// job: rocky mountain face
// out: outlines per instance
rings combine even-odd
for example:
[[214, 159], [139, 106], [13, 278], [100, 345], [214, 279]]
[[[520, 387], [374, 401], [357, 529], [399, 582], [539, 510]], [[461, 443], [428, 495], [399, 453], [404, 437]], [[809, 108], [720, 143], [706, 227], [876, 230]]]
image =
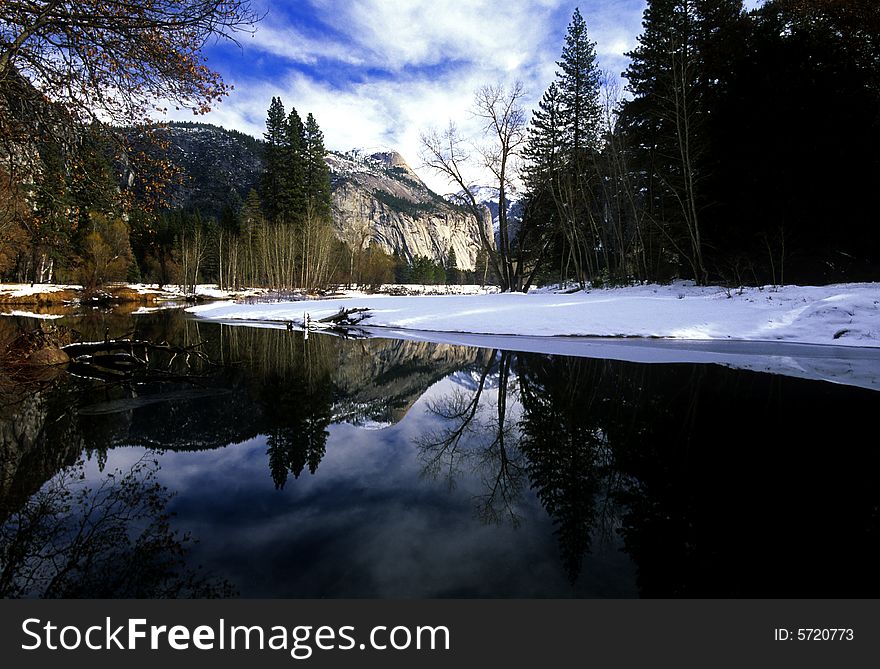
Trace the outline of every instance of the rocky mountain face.
[[414, 404], [433, 384], [454, 373], [462, 373], [488, 362], [492, 352], [487, 349], [479, 349], [450, 345], [390, 339], [370, 339], [364, 341], [361, 347], [339, 346], [338, 366], [332, 371], [335, 392], [334, 414], [335, 420], [361, 426], [385, 427], [400, 422]]
[[[468, 211], [451, 203], [429, 189], [408, 165], [399, 153], [391, 151], [366, 155], [357, 151], [345, 153], [328, 153], [327, 161], [331, 169], [333, 223], [340, 238], [352, 243], [375, 243], [388, 253], [396, 252], [408, 261], [421, 254], [444, 264], [450, 250], [454, 249], [458, 268], [472, 270], [481, 244], [477, 223]], [[233, 188], [243, 201], [252, 187], [258, 191], [264, 163], [262, 142], [247, 135], [202, 123], [171, 123], [167, 130], [172, 161], [182, 169], [184, 179], [174, 195], [174, 206], [198, 208], [203, 214], [218, 216]], [[493, 238], [491, 213], [486, 208], [482, 224], [489, 237]]]
[[[472, 186], [470, 190], [478, 204], [488, 209], [491, 216], [494, 233], [494, 241], [496, 246], [500, 244], [499, 229], [499, 188], [490, 186]], [[514, 193], [507, 192], [506, 197], [507, 201], [508, 237], [512, 240], [516, 237], [523, 217], [523, 201]], [[465, 201], [465, 191], [458, 191], [457, 193], [445, 195], [445, 199], [452, 202]]]
[[202, 123], [172, 123], [162, 132], [168, 141], [169, 159], [182, 170], [182, 181], [173, 194], [172, 201], [175, 206], [197, 209], [207, 216], [219, 216], [233, 189], [243, 201], [251, 189], [259, 190], [264, 163], [263, 142], [245, 134]]
[[[396, 252], [409, 261], [420, 254], [444, 263], [450, 249], [454, 250], [458, 268], [472, 270], [481, 245], [478, 224], [467, 210], [452, 204], [429, 189], [410, 168], [400, 154], [392, 151], [364, 155], [357, 152], [328, 154], [328, 160], [332, 172], [333, 211], [334, 221], [341, 236], [352, 235], [359, 243], [358, 234], [367, 242], [374, 241], [389, 253]], [[485, 209], [482, 224], [489, 238], [493, 238], [491, 212]]]

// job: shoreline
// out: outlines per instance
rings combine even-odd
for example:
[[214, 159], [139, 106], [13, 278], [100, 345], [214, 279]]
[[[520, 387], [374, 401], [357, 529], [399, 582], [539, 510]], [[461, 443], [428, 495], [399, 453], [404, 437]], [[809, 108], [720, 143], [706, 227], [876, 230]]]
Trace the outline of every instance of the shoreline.
[[343, 308], [367, 308], [370, 314], [358, 327], [473, 335], [703, 341], [738, 341], [820, 345], [834, 347], [880, 348], [880, 283], [819, 286], [784, 286], [772, 289], [753, 288], [731, 291], [717, 287], [699, 287], [683, 284], [639, 286], [593, 290], [576, 293], [533, 292], [528, 294], [505, 294], [417, 296], [358, 295], [354, 297], [287, 302], [241, 304], [217, 302], [186, 308], [187, 313], [202, 320], [301, 327], [306, 313], [312, 322], [334, 315]]

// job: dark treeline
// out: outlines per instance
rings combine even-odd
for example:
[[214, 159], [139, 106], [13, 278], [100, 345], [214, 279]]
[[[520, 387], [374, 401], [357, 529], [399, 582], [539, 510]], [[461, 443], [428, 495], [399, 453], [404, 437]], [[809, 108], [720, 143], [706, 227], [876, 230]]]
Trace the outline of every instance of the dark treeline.
[[877, 73], [880, 60], [880, 6], [868, 0], [772, 0], [748, 13], [740, 0], [650, 0], [644, 15], [643, 30], [625, 73], [628, 96], [615, 89], [613, 79], [600, 72], [584, 18], [576, 10], [567, 32], [557, 74], [533, 115], [524, 151], [527, 194], [524, 220], [511, 246], [527, 260], [510, 288], [522, 288], [530, 267], [540, 263], [539, 277], [588, 285], [680, 277], [737, 284], [877, 279], [880, 248], [870, 192], [880, 176], [880, 90]]
[[280, 98], [273, 98], [268, 112], [262, 149], [265, 166], [255, 187], [242, 194], [232, 187], [221, 204], [211, 207], [217, 214], [211, 215], [194, 206], [162, 211], [154, 220], [155, 226], [136, 236], [135, 255], [140, 269], [154, 282], [180, 284], [189, 292], [200, 282], [213, 282], [223, 289], [235, 289], [250, 286], [267, 286], [280, 290], [313, 290], [327, 285], [345, 265], [345, 246], [336, 239], [331, 223], [330, 176], [322, 132], [312, 113], [304, 121], [294, 107], [287, 113]]

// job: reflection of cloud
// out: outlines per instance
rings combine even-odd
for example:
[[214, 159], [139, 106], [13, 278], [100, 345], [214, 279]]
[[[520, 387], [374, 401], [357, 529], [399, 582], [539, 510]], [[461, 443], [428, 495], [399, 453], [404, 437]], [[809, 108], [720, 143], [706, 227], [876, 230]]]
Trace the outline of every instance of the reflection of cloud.
[[[474, 496], [481, 492], [483, 484], [476, 476], [462, 475], [452, 491], [443, 482], [423, 479], [414, 437], [438, 426], [438, 419], [425, 411], [426, 400], [451, 392], [457, 385], [450, 379], [432, 385], [401, 422], [383, 431], [370, 431], [343, 424], [330, 426], [326, 454], [315, 475], [303, 474], [276, 492], [268, 468], [265, 439], [260, 438], [207, 453], [168, 452], [161, 457], [163, 483], [178, 494], [171, 504], [180, 528], [200, 538], [192, 559], [228, 579], [247, 597], [317, 596], [416, 597], [447, 596], [540, 596], [573, 594], [560, 562], [552, 523], [534, 495], [527, 491], [521, 503], [522, 524], [517, 530], [507, 525], [484, 525], [474, 516]], [[109, 453], [110, 466], [136, 456], [137, 449], [115, 449]], [[613, 556], [607, 560], [609, 569], [617, 569], [621, 558]], [[585, 578], [578, 587], [597, 587]], [[600, 580], [605, 572], [600, 567], [595, 576]]]
[[[484, 83], [523, 81], [527, 95], [525, 108], [533, 109], [554, 76], [565, 32], [575, 5], [561, 0], [533, 0], [500, 5], [489, 0], [389, 2], [385, 0], [358, 0], [342, 3], [326, 0], [292, 3], [270, 3], [254, 37], [243, 37], [241, 49], [218, 44], [209, 51], [210, 61], [237, 90], [204, 120], [260, 137], [264, 129], [265, 114], [272, 96], [281, 96], [285, 103], [316, 116], [331, 149], [368, 148], [394, 148], [400, 151], [435, 191], [448, 192], [449, 186], [417, 165], [420, 131], [456, 120], [463, 132], [476, 134], [480, 128], [469, 115], [474, 90]], [[596, 0], [581, 7], [602, 68], [617, 76], [625, 66], [624, 52], [634, 46], [645, 2], [641, 0]], [[174, 117], [192, 121], [192, 116], [180, 113]]]

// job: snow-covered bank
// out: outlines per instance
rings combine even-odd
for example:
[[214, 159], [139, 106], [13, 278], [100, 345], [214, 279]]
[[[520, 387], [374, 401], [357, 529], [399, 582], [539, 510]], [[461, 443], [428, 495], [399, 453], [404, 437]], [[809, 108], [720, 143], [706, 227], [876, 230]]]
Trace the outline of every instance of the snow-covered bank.
[[776, 289], [747, 288], [740, 292], [711, 287], [649, 285], [566, 294], [539, 293], [450, 296], [366, 296], [354, 298], [256, 304], [216, 303], [192, 307], [187, 311], [200, 318], [228, 321], [300, 323], [305, 312], [314, 320], [336, 313], [341, 308], [365, 307], [371, 310], [367, 326], [411, 330], [502, 335], [664, 338], [686, 340], [733, 340], [799, 343], [880, 348], [880, 283], [866, 284], [842, 284], [818, 287], [787, 286]]
[[24, 310], [14, 310], [0, 313], [0, 316], [13, 317], [22, 317], [45, 320], [53, 320], [63, 318], [64, 314], [50, 314], [40, 313]]
[[206, 299], [219, 300], [245, 299], [252, 297], [261, 297], [271, 294], [270, 289], [260, 288], [255, 288], [236, 290], [229, 290], [219, 289], [217, 284], [196, 284], [194, 293], [185, 292], [179, 285], [168, 284], [160, 288], [155, 284], [127, 284], [127, 287], [141, 294], [154, 296], [159, 300], [181, 300], [193, 296]]

